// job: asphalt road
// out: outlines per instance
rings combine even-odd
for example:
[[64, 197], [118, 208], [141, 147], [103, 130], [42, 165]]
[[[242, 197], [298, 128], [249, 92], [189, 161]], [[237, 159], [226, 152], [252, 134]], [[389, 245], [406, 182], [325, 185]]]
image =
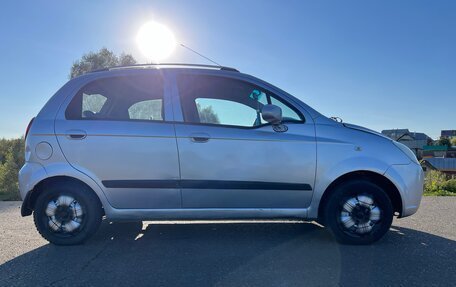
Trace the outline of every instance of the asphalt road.
[[189, 223], [114, 223], [104, 222], [95, 237], [82, 246], [61, 247], [50, 245], [40, 237], [34, 227], [32, 217], [20, 218], [20, 202], [0, 202], [0, 286], [452, 286], [456, 285], [456, 197], [425, 197], [418, 213], [414, 216], [394, 221], [390, 232], [378, 243], [368, 246], [346, 246], [337, 244], [326, 230], [314, 223], [236, 223], [224, 224], [211, 222]]

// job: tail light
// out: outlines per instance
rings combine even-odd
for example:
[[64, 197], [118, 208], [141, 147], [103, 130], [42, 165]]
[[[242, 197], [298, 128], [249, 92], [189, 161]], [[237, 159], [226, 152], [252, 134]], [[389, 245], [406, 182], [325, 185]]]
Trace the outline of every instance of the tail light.
[[30, 121], [28, 125], [27, 126], [25, 134], [25, 139], [26, 139], [32, 124], [35, 118], [34, 116]]

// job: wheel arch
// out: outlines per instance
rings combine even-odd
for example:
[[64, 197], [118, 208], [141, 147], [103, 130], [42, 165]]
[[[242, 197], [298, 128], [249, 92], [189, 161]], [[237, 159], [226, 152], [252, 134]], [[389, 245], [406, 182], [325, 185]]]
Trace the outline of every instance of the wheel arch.
[[399, 214], [400, 217], [403, 209], [402, 198], [399, 191], [393, 182], [386, 177], [378, 173], [370, 171], [362, 170], [347, 173], [338, 177], [327, 187], [322, 196], [320, 202], [318, 209], [318, 217], [320, 220], [323, 219], [323, 212], [330, 197], [336, 189], [337, 186], [344, 182], [357, 179], [364, 179], [378, 184], [381, 188], [385, 190], [393, 205], [394, 212]]
[[59, 175], [57, 176], [53, 176], [45, 178], [38, 182], [30, 192], [28, 192], [26, 197], [22, 205], [21, 212], [21, 216], [26, 216], [31, 215], [35, 207], [36, 201], [40, 194], [45, 193], [46, 188], [52, 185], [60, 184], [64, 184], [79, 185], [81, 188], [87, 190], [84, 192], [91, 192], [95, 195], [99, 202], [102, 207], [104, 206], [98, 195], [89, 185], [77, 178], [65, 175]]

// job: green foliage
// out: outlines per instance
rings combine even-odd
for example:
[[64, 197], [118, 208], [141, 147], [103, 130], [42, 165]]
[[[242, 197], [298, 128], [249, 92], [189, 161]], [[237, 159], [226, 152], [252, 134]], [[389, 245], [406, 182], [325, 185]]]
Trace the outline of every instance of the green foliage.
[[445, 137], [441, 137], [439, 141], [439, 145], [446, 146], [450, 147], [451, 145], [450, 139]]
[[424, 187], [426, 192], [434, 192], [438, 191], [441, 187], [442, 183], [446, 180], [446, 178], [444, 174], [438, 171], [434, 170], [429, 170], [426, 176]]
[[452, 137], [450, 141], [452, 146], [456, 146], [456, 137]]
[[441, 172], [434, 170], [430, 170], [426, 175], [424, 187], [424, 194], [427, 195], [450, 196], [456, 196], [456, 179], [450, 179], [448, 180], [446, 175]]
[[90, 52], [83, 55], [81, 59], [74, 62], [71, 68], [71, 71], [69, 77], [71, 79], [90, 71], [121, 65], [129, 65], [136, 64], [136, 61], [132, 55], [123, 53], [117, 56], [111, 51], [106, 48], [102, 48], [97, 52]]
[[456, 196], [456, 179], [450, 179], [442, 184], [442, 188], [447, 191], [450, 192], [455, 193]]
[[19, 170], [24, 163], [24, 138], [17, 139], [0, 139], [0, 200], [19, 200], [18, 175]]
[[201, 124], [202, 123], [206, 123], [219, 124], [220, 122], [218, 116], [213, 110], [212, 106], [202, 107], [201, 106], [198, 102], [197, 104], [197, 108]]

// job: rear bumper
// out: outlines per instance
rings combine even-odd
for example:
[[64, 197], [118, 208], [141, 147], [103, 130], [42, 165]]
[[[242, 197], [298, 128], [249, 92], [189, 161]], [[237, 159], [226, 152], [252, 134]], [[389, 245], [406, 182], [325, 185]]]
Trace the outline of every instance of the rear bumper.
[[410, 164], [402, 165], [393, 165], [389, 167], [385, 174], [396, 186], [401, 194], [402, 202], [402, 211], [400, 217], [404, 217], [409, 216], [415, 213], [419, 208], [423, 193], [424, 181], [424, 174], [421, 166], [411, 162]]
[[30, 162], [26, 162], [20, 170], [18, 176], [18, 180], [20, 193], [22, 200], [25, 200], [28, 192], [32, 190], [38, 181], [40, 179], [45, 177], [46, 172], [44, 168], [41, 164], [37, 163]]
[[26, 196], [23, 200], [21, 207], [21, 216], [23, 217], [31, 215], [33, 211], [32, 207], [30, 205], [30, 198], [31, 192], [28, 192]]
[[31, 192], [40, 179], [45, 177], [46, 173], [45, 169], [42, 165], [38, 163], [26, 162], [19, 172], [18, 177], [19, 188], [21, 197], [23, 201], [21, 209], [21, 215], [24, 216], [31, 215], [32, 211], [31, 207], [29, 205]]

